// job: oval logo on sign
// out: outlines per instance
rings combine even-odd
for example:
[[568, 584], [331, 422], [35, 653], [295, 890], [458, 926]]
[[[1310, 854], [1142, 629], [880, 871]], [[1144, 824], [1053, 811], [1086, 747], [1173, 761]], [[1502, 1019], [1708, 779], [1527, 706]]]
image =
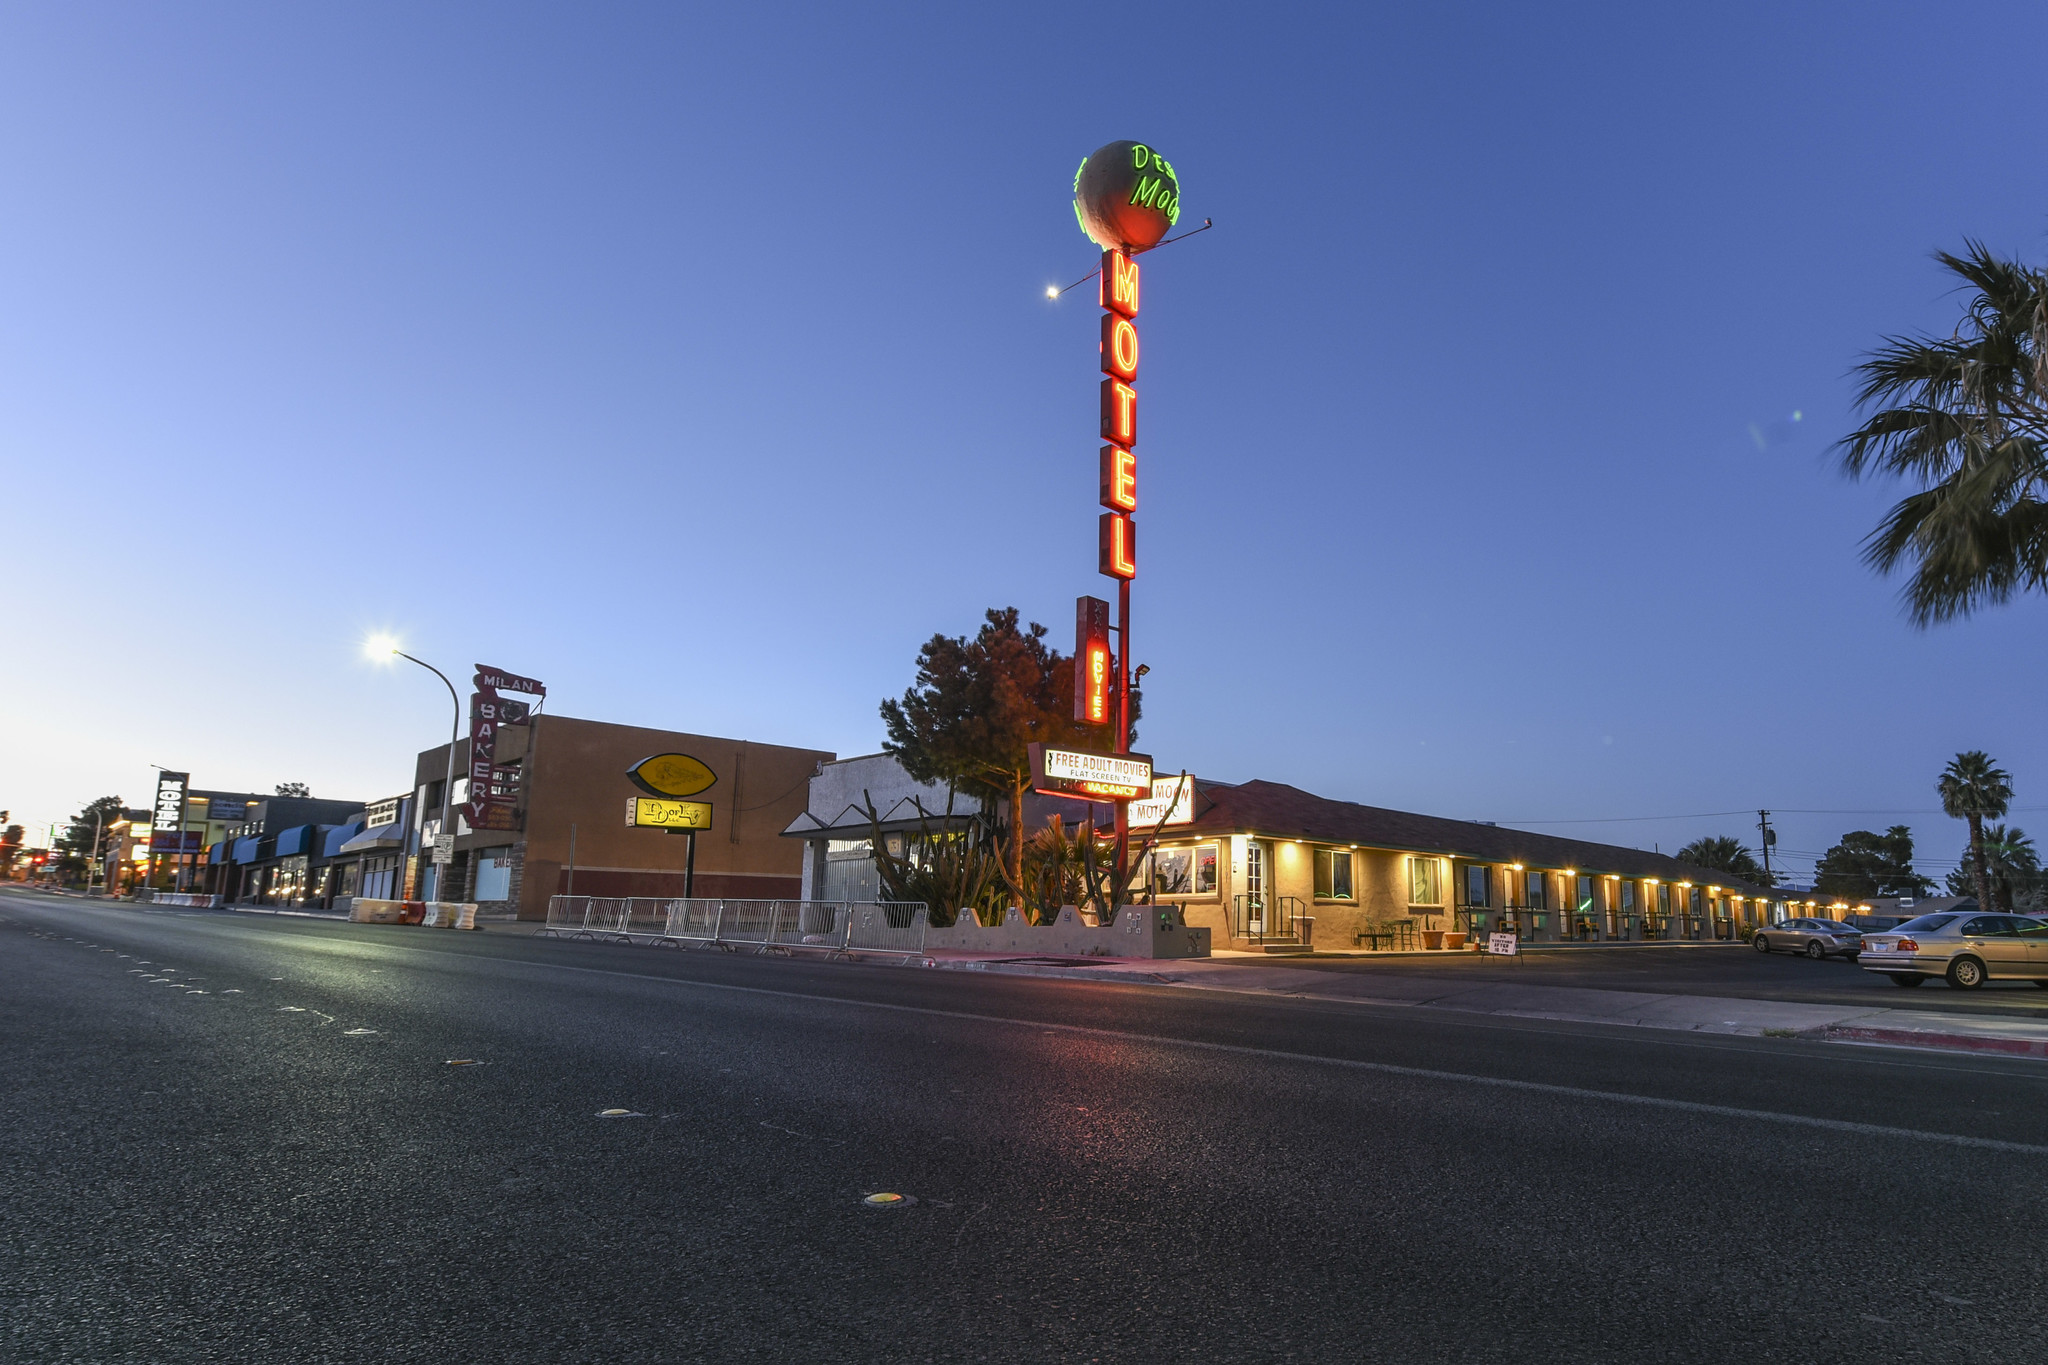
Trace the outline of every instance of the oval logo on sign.
[[685, 754], [668, 753], [648, 757], [629, 769], [627, 775], [638, 786], [652, 795], [675, 798], [690, 796], [713, 786], [717, 778], [704, 763]]

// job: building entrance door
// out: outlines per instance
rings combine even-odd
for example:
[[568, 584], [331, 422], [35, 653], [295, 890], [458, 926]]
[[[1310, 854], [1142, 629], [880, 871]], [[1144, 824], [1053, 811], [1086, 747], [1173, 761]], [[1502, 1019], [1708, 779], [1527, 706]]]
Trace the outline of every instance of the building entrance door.
[[1250, 931], [1254, 935], [1274, 935], [1279, 929], [1270, 922], [1271, 904], [1266, 846], [1254, 840], [1247, 843], [1246, 854], [1246, 917]]

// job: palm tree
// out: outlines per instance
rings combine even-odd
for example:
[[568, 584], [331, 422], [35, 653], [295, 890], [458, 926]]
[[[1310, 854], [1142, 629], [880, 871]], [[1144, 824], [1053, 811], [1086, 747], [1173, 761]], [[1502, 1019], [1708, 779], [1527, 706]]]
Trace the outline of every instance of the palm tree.
[[1979, 606], [2006, 601], [2018, 590], [2048, 590], [2048, 273], [1996, 258], [1979, 242], [1967, 242], [1964, 256], [1938, 253], [1937, 260], [1973, 293], [1964, 319], [1949, 338], [1891, 336], [1859, 366], [1861, 405], [1880, 409], [1840, 444], [1843, 470], [1853, 478], [1882, 474], [1918, 481], [1923, 488], [1896, 504], [1865, 541], [1865, 561], [1883, 574], [1912, 565], [1904, 599], [1913, 622], [1922, 626], [1968, 614]]
[[1703, 869], [1723, 871], [1757, 886], [1770, 887], [1775, 879], [1757, 863], [1754, 855], [1739, 839], [1729, 836], [1708, 836], [1696, 840], [1680, 849], [1675, 856], [1679, 861]]
[[1970, 852], [1979, 907], [1987, 911], [1993, 909], [1986, 866], [1984, 820], [2003, 818], [2013, 795], [2010, 775], [1996, 766], [1985, 751], [1968, 751], [1955, 756], [1936, 784], [1946, 815], [1969, 822]]

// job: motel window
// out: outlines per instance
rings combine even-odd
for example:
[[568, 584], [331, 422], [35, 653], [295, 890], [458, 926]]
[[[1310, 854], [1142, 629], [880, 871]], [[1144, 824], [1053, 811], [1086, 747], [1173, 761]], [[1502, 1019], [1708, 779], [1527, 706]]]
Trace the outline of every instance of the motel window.
[[1587, 875], [1579, 875], [1576, 880], [1576, 912], [1580, 914], [1588, 914], [1594, 911], [1594, 878]]
[[1464, 905], [1484, 907], [1490, 904], [1489, 888], [1490, 870], [1486, 865], [1468, 865], [1463, 868], [1463, 878]]
[[1443, 903], [1439, 860], [1432, 857], [1411, 856], [1408, 860], [1409, 876], [1409, 904], [1421, 906], [1439, 906]]
[[1689, 913], [1697, 918], [1702, 913], [1703, 897], [1703, 890], [1696, 886], [1689, 889]]
[[1667, 917], [1671, 911], [1670, 885], [1659, 882], [1657, 889], [1657, 913]]
[[1194, 862], [1194, 895], [1214, 895], [1218, 888], [1218, 874], [1219, 844], [1205, 844], [1196, 847]]
[[1338, 900], [1353, 900], [1352, 870], [1353, 860], [1350, 850], [1317, 849], [1315, 853], [1315, 895], [1317, 899]]
[[1154, 895], [1185, 895], [1190, 893], [1193, 883], [1193, 865], [1194, 849], [1187, 847], [1173, 848], [1155, 848], [1150, 855], [1151, 871], [1150, 882]]
[[1546, 892], [1547, 874], [1536, 871], [1530, 871], [1525, 874], [1526, 899], [1525, 903], [1528, 908], [1536, 910], [1546, 909]]
[[1633, 915], [1637, 910], [1636, 882], [1632, 880], [1624, 880], [1619, 883], [1620, 892], [1619, 904], [1620, 911], [1624, 914]]

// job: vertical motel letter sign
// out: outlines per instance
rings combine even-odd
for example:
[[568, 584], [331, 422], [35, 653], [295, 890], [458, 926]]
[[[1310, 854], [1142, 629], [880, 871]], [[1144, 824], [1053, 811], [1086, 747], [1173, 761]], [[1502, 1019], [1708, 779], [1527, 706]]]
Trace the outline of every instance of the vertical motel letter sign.
[[1104, 310], [1100, 345], [1102, 370], [1100, 415], [1099, 502], [1106, 510], [1099, 519], [1098, 570], [1104, 575], [1127, 580], [1135, 576], [1135, 527], [1132, 516], [1137, 504], [1136, 458], [1138, 337], [1134, 321], [1139, 308], [1139, 266], [1123, 251], [1112, 247], [1103, 252], [1098, 298]]

